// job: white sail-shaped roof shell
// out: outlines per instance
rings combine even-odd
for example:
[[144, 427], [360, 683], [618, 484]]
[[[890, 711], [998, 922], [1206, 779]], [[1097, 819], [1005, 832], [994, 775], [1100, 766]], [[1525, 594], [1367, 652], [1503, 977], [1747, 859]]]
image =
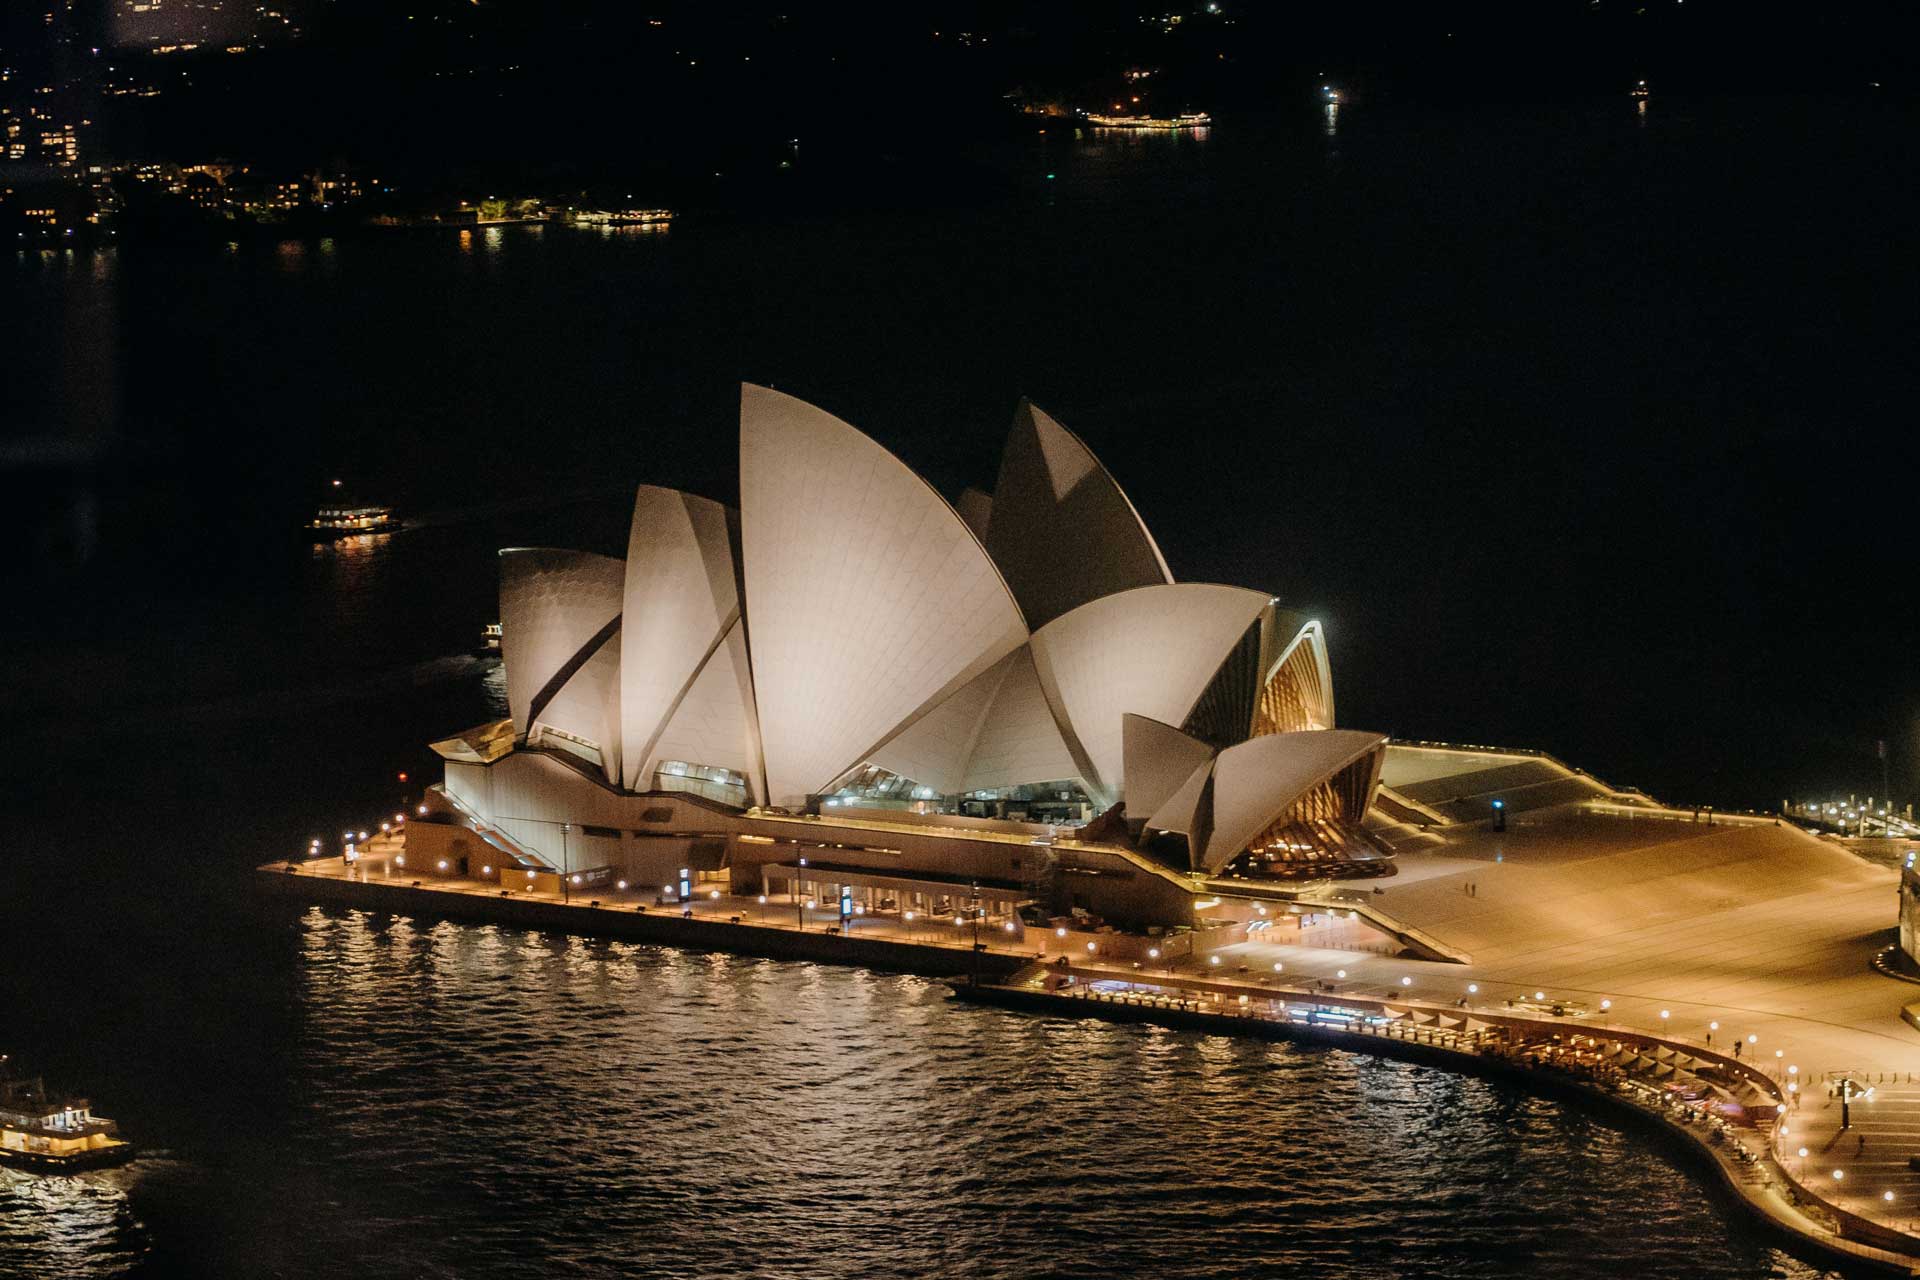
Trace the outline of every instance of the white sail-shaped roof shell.
[[524, 736], [531, 727], [536, 700], [552, 697], [557, 690], [549, 687], [568, 665], [583, 663], [593, 655], [582, 650], [621, 618], [624, 566], [620, 560], [584, 552], [542, 548], [502, 550], [501, 561], [500, 608], [509, 711], [518, 732]]
[[[630, 789], [646, 790], [658, 759], [676, 759], [735, 768], [757, 779], [757, 769], [746, 762], [758, 752], [743, 752], [736, 741], [719, 760], [663, 749], [658, 741], [696, 684], [696, 677], [714, 671], [707, 694], [723, 691], [728, 684], [721, 671], [734, 665], [731, 657], [713, 661], [729, 632], [738, 626], [741, 611], [729, 511], [716, 501], [644, 484], [637, 491], [630, 530], [624, 582], [624, 619], [620, 638], [623, 676], [620, 720], [625, 768], [624, 784]], [[723, 713], [730, 724], [751, 719], [749, 707], [728, 705]], [[705, 723], [718, 709], [711, 707], [690, 716]]]
[[1212, 764], [1212, 825], [1199, 861], [1207, 871], [1217, 871], [1246, 848], [1249, 843], [1313, 787], [1372, 755], [1372, 775], [1365, 792], [1371, 796], [1384, 757], [1385, 737], [1362, 731], [1330, 729], [1263, 735], [1225, 749]]
[[751, 385], [743, 387], [741, 417], [742, 538], [750, 648], [770, 802], [792, 806], [823, 790], [921, 715], [1019, 647], [1028, 635], [1020, 610], [983, 547], [948, 503], [897, 458], [848, 424], [791, 396]]
[[990, 508], [986, 544], [1035, 630], [1089, 601], [1141, 586], [1172, 583], [1173, 578], [1160, 551], [1128, 497], [1082, 441], [1038, 408], [1023, 400], [1008, 439]]
[[537, 739], [544, 728], [552, 727], [575, 739], [584, 739], [598, 750], [602, 768], [608, 782], [617, 784], [621, 776], [622, 759], [620, 747], [619, 718], [622, 678], [619, 642], [616, 634], [598, 645], [590, 658], [573, 673], [546, 704], [535, 711], [528, 735]]
[[744, 624], [736, 619], [724, 640], [708, 658], [652, 744], [633, 790], [651, 789], [655, 772], [662, 761], [672, 760], [728, 768], [748, 778], [756, 795], [762, 787], [757, 725], [755, 721]]
[[1123, 715], [1134, 712], [1169, 725], [1181, 725], [1227, 654], [1271, 603], [1265, 593], [1215, 584], [1181, 583], [1136, 588], [1084, 604], [1034, 633], [1032, 646], [1040, 684], [1085, 768], [1082, 774], [1096, 798], [1108, 803], [1118, 798], [1124, 775]]
[[1168, 803], [1197, 770], [1214, 757], [1212, 746], [1174, 727], [1140, 714], [1128, 713], [1123, 716], [1124, 791], [1129, 814], [1145, 818]]
[[1005, 788], [1042, 782], [1078, 780], [1080, 772], [1041, 689], [1030, 651], [1024, 647], [1012, 653], [930, 711], [871, 755], [871, 763], [946, 794]]

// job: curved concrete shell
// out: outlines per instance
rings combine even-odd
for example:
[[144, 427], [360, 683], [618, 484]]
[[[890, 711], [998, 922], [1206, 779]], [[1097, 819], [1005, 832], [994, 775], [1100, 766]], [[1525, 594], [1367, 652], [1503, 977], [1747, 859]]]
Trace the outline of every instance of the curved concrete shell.
[[1264, 735], [1224, 750], [1213, 763], [1211, 829], [1202, 847], [1196, 849], [1198, 868], [1216, 873], [1313, 790], [1352, 770], [1356, 775], [1339, 788], [1338, 812], [1316, 815], [1358, 824], [1376, 787], [1387, 741], [1383, 735], [1353, 730], [1316, 730]]
[[742, 542], [751, 657], [770, 802], [786, 806], [804, 803], [942, 700], [1019, 647], [1028, 634], [1018, 606], [983, 547], [945, 500], [892, 454], [844, 422], [793, 397], [751, 384], [742, 388], [741, 431]]
[[1118, 796], [1124, 774], [1123, 715], [1133, 712], [1170, 725], [1182, 725], [1223, 661], [1271, 603], [1266, 593], [1215, 584], [1179, 583], [1136, 588], [1084, 604], [1037, 631], [1031, 642], [1040, 683], [1083, 768], [1082, 775], [1097, 798], [1110, 805]]
[[1088, 601], [1137, 587], [1171, 583], [1174, 579], [1151, 535], [1119, 485], [1078, 438], [1038, 408], [1022, 400], [1003, 455], [985, 541], [1032, 626], [1036, 630]]
[[1214, 753], [1209, 744], [1180, 730], [1146, 716], [1129, 713], [1123, 716], [1124, 792], [1130, 814], [1144, 819], [1166, 804]]
[[1278, 658], [1270, 666], [1261, 687], [1252, 728], [1253, 736], [1333, 727], [1335, 723], [1330, 665], [1321, 624], [1308, 620], [1298, 631]]
[[552, 746], [598, 765], [609, 783], [619, 784], [622, 763], [619, 729], [622, 674], [618, 636], [613, 634], [595, 645], [592, 654], [563, 682], [548, 702], [532, 711], [527, 736], [530, 743]]
[[1080, 769], [1065, 741], [1039, 683], [1030, 650], [1024, 645], [933, 709], [874, 753], [870, 762], [946, 795], [1058, 781], [1080, 781]]
[[[741, 617], [735, 546], [737, 527], [725, 506], [704, 498], [644, 484], [637, 491], [630, 530], [624, 581], [624, 618], [621, 635], [622, 696], [620, 726], [625, 762], [624, 785], [637, 791], [648, 788], [655, 762], [662, 757], [725, 766], [747, 772], [744, 754], [735, 742], [723, 761], [658, 749], [658, 741], [704, 671], [732, 665], [730, 660], [714, 661], [725, 638]], [[728, 720], [739, 721], [746, 708], [727, 707]], [[694, 713], [694, 719], [710, 719], [706, 713]], [[748, 775], [757, 779], [757, 765]]]
[[617, 559], [578, 551], [534, 548], [501, 551], [500, 613], [503, 633], [502, 656], [505, 665], [510, 716], [522, 737], [568, 681], [618, 629], [621, 619], [625, 566]]
[[722, 643], [715, 648], [651, 743], [648, 756], [637, 769], [627, 762], [636, 781], [628, 784], [630, 790], [649, 790], [655, 786], [654, 775], [662, 761], [672, 760], [731, 769], [749, 779], [751, 791], [757, 795], [761, 786], [761, 766], [744, 625], [736, 618]]
[[965, 789], [966, 772], [983, 724], [1012, 662], [1020, 656], [1019, 650], [987, 670], [932, 709], [872, 754], [870, 763], [948, 796]]

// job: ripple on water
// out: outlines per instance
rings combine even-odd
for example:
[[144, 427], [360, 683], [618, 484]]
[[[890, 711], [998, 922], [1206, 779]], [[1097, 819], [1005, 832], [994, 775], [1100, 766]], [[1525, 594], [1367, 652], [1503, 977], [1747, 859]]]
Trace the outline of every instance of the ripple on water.
[[[1593, 1116], [1475, 1079], [1354, 1054], [959, 1006], [927, 979], [407, 921], [374, 913], [314, 911], [298, 923], [302, 1012], [290, 1065], [295, 1103], [282, 1133], [243, 1136], [219, 1166], [200, 1170], [191, 1213], [155, 1194], [148, 1226], [136, 1179], [64, 1186], [14, 1175], [0, 1183], [0, 1273], [54, 1277], [168, 1273], [148, 1256], [190, 1257], [203, 1274], [376, 1277], [569, 1275], [1099, 1277], [1220, 1277], [1292, 1272], [1319, 1277], [1520, 1276], [1752, 1277], [1817, 1274], [1744, 1238], [1693, 1182]], [[229, 1243], [199, 1249], [215, 1222]]]

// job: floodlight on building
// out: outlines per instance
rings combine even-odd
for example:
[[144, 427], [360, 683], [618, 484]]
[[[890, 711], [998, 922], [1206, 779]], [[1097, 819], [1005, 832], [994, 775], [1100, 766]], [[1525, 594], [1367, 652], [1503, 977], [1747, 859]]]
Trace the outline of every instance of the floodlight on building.
[[1776, 1049], [1775, 1053], [1776, 1059], [1784, 1058], [1784, 1050], [1780, 1049]]
[[1832, 1171], [1832, 1178], [1837, 1182], [1843, 1180], [1844, 1176], [1844, 1170], [1840, 1169], [1836, 1169]]
[[1285, 966], [1280, 962], [1275, 962], [1272, 969], [1276, 972], [1283, 972]]
[[395, 865], [403, 867], [405, 866], [405, 859], [404, 854], [397, 854], [394, 859]]
[[1479, 990], [1477, 983], [1470, 983], [1467, 988], [1468, 994], [1477, 994]]
[[1156, 947], [1151, 947], [1148, 953], [1150, 959], [1158, 959], [1160, 956], [1160, 949]]
[[[915, 913], [910, 910], [904, 913], [904, 920], [910, 924], [915, 918]], [[764, 903], [764, 896], [762, 900]]]
[[1403, 976], [1400, 981], [1400, 984], [1404, 987], [1411, 987], [1413, 979], [1409, 976]]
[[1537, 990], [1533, 995], [1533, 999], [1537, 1001], [1544, 1000], [1545, 998], [1544, 992]]
[[717, 900], [721, 895], [719, 889], [714, 889], [709, 892], [709, 900]]
[[1793, 1075], [1797, 1075], [1798, 1072], [1798, 1068], [1796, 1064], [1790, 1064], [1787, 1068], [1788, 1074]]
[[1599, 1007], [1603, 1010], [1607, 1010], [1611, 1008], [1611, 1003], [1610, 999], [1602, 999]]
[[1340, 979], [1345, 979], [1347, 976], [1347, 971], [1343, 969], [1336, 970], [1336, 977]]
[[1017, 925], [1012, 920], [1005, 923], [1004, 928], [1006, 932], [1011, 933], [1017, 932]]
[[1757, 1034], [1750, 1034], [1746, 1039], [1749, 1044], [1757, 1044]]
[[1809, 1149], [1804, 1146], [1798, 1148], [1797, 1154], [1801, 1158], [1806, 1158], [1809, 1154]]
[[488, 865], [483, 865], [482, 872], [482, 876], [488, 876], [492, 874], [493, 869], [490, 864]]
[[446, 871], [448, 868], [448, 862], [444, 858], [437, 861], [437, 869], [441, 871]]
[[1670, 1018], [1670, 1011], [1666, 1009], [1662, 1009], [1659, 1013], [1660, 1018], [1664, 1020]]
[[1090, 954], [1095, 953], [1097, 949], [1095, 943], [1090, 941], [1086, 945], [1086, 949]]
[[425, 815], [428, 810], [426, 804], [421, 804], [417, 809], [417, 813], [420, 815]]
[[395, 813], [393, 820], [396, 824], [404, 823], [405, 819], [404, 813]]
[[1209, 957], [1209, 961], [1210, 965], [1216, 966], [1220, 964], [1220, 956], [1214, 955]]
[[1893, 1190], [1888, 1190], [1883, 1193], [1883, 1200], [1888, 1203], [1891, 1203], [1895, 1197]]
[[1058, 927], [1056, 930], [1056, 937], [1063, 938], [1067, 936], [1067, 929], [1064, 927]]
[[1719, 1025], [1717, 1021], [1709, 1021], [1709, 1030], [1719, 1030]]

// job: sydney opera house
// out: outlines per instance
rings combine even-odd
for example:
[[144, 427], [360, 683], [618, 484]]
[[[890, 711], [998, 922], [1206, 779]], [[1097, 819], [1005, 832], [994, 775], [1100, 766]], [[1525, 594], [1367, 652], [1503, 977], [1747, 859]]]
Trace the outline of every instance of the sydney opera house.
[[1300, 879], [1392, 874], [1381, 826], [1420, 817], [1380, 792], [1385, 738], [1338, 727], [1324, 630], [1257, 589], [1177, 580], [1123, 489], [1074, 434], [1028, 403], [1019, 406], [991, 496], [970, 489], [953, 504], [873, 439], [803, 400], [749, 384], [740, 408], [740, 508], [648, 485], [637, 490], [625, 559], [546, 547], [502, 551], [500, 601], [509, 718], [436, 743], [446, 774], [410, 835], [454, 875], [562, 886], [664, 885], [674, 892], [859, 892], [863, 903], [939, 905], [961, 889], [990, 916], [1074, 911], [1138, 925], [1187, 923], [1195, 896]]

